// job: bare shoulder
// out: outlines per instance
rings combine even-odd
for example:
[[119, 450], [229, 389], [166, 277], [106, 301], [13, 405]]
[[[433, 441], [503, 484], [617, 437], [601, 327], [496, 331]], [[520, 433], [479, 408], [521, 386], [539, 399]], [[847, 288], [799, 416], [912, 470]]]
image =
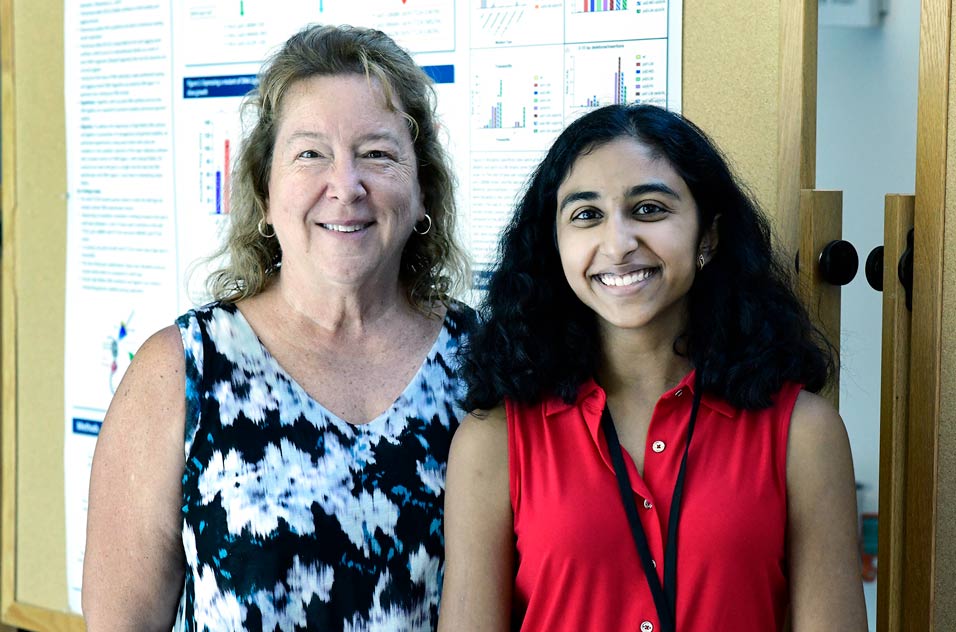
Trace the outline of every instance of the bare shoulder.
[[91, 472], [82, 600], [88, 629], [169, 629], [175, 615], [175, 606], [185, 567], [181, 542], [181, 480], [184, 466], [185, 368], [182, 340], [177, 326], [166, 327], [152, 336], [137, 351], [113, 398], [98, 437]]
[[513, 521], [508, 482], [507, 426], [504, 408], [500, 407], [493, 410], [473, 413], [465, 419], [453, 438], [448, 467], [445, 506], [445, 526], [446, 560], [439, 628], [441, 632], [463, 630], [496, 632], [508, 629], [511, 606], [511, 594], [514, 576]]
[[136, 353], [114, 396], [107, 414], [104, 429], [109, 435], [109, 426], [123, 426], [135, 423], [143, 431], [143, 426], [155, 421], [164, 425], [177, 418], [171, 414], [180, 409], [184, 410], [185, 378], [185, 363], [182, 339], [178, 327], [173, 325], [160, 330], [148, 338]]
[[[138, 502], [151, 496], [136, 490], [137, 485], [153, 484], [152, 493], [163, 492], [165, 498], [173, 499], [178, 492], [184, 459], [185, 393], [185, 364], [182, 341], [177, 325], [159, 331], [146, 340], [136, 353], [115, 394], [105, 417], [94, 456], [91, 486], [92, 501], [100, 501], [94, 509], [110, 505], [117, 500], [117, 486]], [[150, 513], [160, 509], [146, 500]], [[127, 490], [122, 486], [135, 478], [136, 482]]]
[[824, 464], [834, 458], [849, 458], [849, 444], [846, 430], [842, 419], [837, 411], [828, 400], [819, 395], [802, 390], [797, 399], [792, 412], [788, 446], [788, 463], [796, 465]]
[[793, 632], [814, 632], [828, 630], [865, 631], [866, 616], [859, 565], [854, 471], [849, 441], [843, 421], [832, 405], [820, 396], [804, 391], [798, 397], [792, 413], [787, 459], [788, 535], [792, 628]]
[[474, 524], [472, 519], [491, 520], [494, 508], [494, 515], [510, 522], [511, 509], [509, 483], [507, 426], [504, 408], [500, 407], [489, 411], [476, 411], [465, 418], [453, 438], [449, 456], [446, 485], [446, 518], [449, 525], [454, 526], [459, 515], [473, 515], [467, 522]]
[[149, 337], [135, 354], [131, 366], [134, 372], [150, 371], [157, 377], [162, 378], [168, 373], [182, 372], [184, 365], [184, 351], [181, 331], [177, 325], [171, 325], [161, 329]]
[[476, 411], [465, 418], [453, 437], [448, 462], [446, 507], [462, 504], [481, 498], [480, 504], [492, 501], [503, 508], [510, 510], [508, 479], [508, 433], [504, 406], [487, 411]]
[[836, 409], [822, 396], [802, 390], [797, 399], [792, 414], [787, 449], [787, 484], [791, 500], [805, 495], [812, 499], [814, 495], [828, 489], [854, 489], [852, 456], [848, 436], [842, 419]]
[[507, 451], [508, 431], [504, 405], [490, 410], [473, 412], [464, 419], [453, 437], [451, 448], [450, 461], [468, 465], [478, 471], [494, 469], [498, 470], [502, 465], [507, 466]]
[[[109, 434], [109, 426], [124, 426], [134, 424], [142, 431], [153, 422], [165, 427], [180, 416], [179, 411], [184, 415], [185, 379], [185, 364], [182, 338], [177, 326], [173, 325], [158, 331], [147, 339], [136, 353], [111, 402], [104, 425], [104, 431]], [[177, 429], [181, 438], [182, 424]]]
[[455, 440], [461, 439], [462, 443], [470, 444], [474, 443], [483, 444], [500, 440], [507, 441], [507, 424], [505, 407], [502, 405], [489, 410], [475, 410], [465, 417], [455, 435]]

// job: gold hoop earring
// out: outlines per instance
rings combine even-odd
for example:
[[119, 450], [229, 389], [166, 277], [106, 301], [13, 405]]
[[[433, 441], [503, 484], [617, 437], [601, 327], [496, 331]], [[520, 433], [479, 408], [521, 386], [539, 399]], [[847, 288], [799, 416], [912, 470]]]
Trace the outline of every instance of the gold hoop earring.
[[427, 226], [424, 230], [420, 230], [418, 224], [413, 227], [413, 231], [417, 234], [422, 236], [427, 235], [430, 231], [432, 227], [432, 220], [429, 214], [425, 213], [423, 221], [427, 221]]
[[257, 229], [259, 234], [263, 237], [267, 239], [275, 237], [276, 234], [274, 228], [271, 233], [265, 233], [265, 227], [270, 225], [265, 223], [265, 219], [264, 217], [259, 220], [257, 225]]
[[696, 266], [698, 271], [702, 270], [705, 264], [705, 261], [703, 253], [699, 253], [697, 257], [696, 263], [697, 265]]

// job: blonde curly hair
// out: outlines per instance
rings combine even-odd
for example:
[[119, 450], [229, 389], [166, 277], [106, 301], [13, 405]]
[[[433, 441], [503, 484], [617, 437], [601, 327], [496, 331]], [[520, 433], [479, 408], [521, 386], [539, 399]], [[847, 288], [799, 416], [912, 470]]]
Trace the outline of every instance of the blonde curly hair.
[[384, 90], [387, 108], [401, 113], [408, 120], [418, 164], [418, 180], [424, 196], [424, 206], [433, 221], [427, 235], [413, 233], [406, 244], [402, 256], [399, 279], [412, 306], [426, 312], [438, 302], [446, 302], [451, 294], [464, 288], [468, 272], [467, 260], [455, 237], [454, 177], [445, 151], [439, 139], [434, 92], [430, 78], [401, 47], [379, 30], [347, 26], [311, 25], [291, 37], [262, 67], [257, 88], [247, 95], [241, 109], [243, 122], [251, 121], [251, 129], [245, 134], [234, 171], [230, 219], [224, 243], [212, 259], [226, 262], [208, 278], [206, 286], [213, 299], [234, 302], [261, 293], [275, 277], [281, 268], [282, 255], [278, 240], [261, 236], [258, 223], [265, 217], [269, 198], [268, 183], [281, 104], [290, 87], [296, 82], [314, 76], [358, 74], [377, 80]]

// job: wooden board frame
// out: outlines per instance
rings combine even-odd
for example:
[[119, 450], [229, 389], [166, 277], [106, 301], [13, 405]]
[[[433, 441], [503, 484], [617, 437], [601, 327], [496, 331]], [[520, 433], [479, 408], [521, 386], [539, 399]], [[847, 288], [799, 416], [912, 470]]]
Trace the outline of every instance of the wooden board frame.
[[[843, 199], [842, 191], [806, 190], [799, 191], [799, 217], [800, 237], [798, 282], [802, 300], [815, 324], [824, 333], [839, 359], [841, 323], [841, 287], [829, 284], [823, 277], [819, 263], [820, 255], [827, 244], [842, 237]], [[838, 375], [819, 393], [825, 397], [839, 410], [839, 377]]]
[[[3, 179], [2, 344], [2, 486], [0, 490], [2, 556], [0, 576], [0, 621], [29, 630], [73, 631], [85, 629], [79, 616], [66, 613], [65, 544], [63, 536], [63, 480], [62, 329], [65, 281], [65, 140], [63, 94], [63, 2], [0, 0], [0, 33], [3, 75], [2, 146]], [[48, 332], [47, 338], [34, 346], [37, 327]], [[59, 584], [64, 589], [58, 598], [47, 587]], [[37, 394], [46, 388], [48, 397], [39, 406]], [[36, 374], [37, 361], [49, 367]]]
[[[14, 174], [16, 140], [14, 120], [16, 113], [13, 92], [14, 77], [12, 0], [0, 0], [0, 93], [2, 100], [0, 107], [0, 163], [2, 167], [0, 198], [2, 241], [0, 245], [0, 316], [2, 336], [0, 340], [0, 374], [2, 378], [2, 405], [0, 409], [0, 516], [0, 561], [4, 562], [15, 555], [15, 543], [12, 526], [15, 520], [15, 505], [8, 500], [15, 498], [15, 490], [10, 483], [15, 480], [15, 425], [7, 421], [16, 419], [16, 399], [6, 394], [15, 391], [16, 328], [13, 264], [15, 260], [15, 243], [11, 237], [16, 199], [16, 184]], [[12, 602], [13, 594], [5, 588], [13, 585], [13, 565], [4, 563], [0, 572], [0, 620]]]
[[908, 437], [906, 448], [906, 493], [903, 530], [902, 631], [951, 630], [956, 626], [956, 599], [953, 575], [956, 570], [956, 528], [953, 524], [956, 499], [956, 410], [956, 334], [953, 330], [953, 304], [956, 280], [956, 183], [956, 35], [952, 0], [921, 0], [920, 27], [919, 98], [917, 113], [917, 156], [914, 249], [914, 282], [909, 384]]
[[[947, 200], [947, 173], [956, 174], [948, 141], [956, 113], [950, 81], [950, 61], [953, 33], [951, 21], [952, 7], [950, 0], [922, 0], [921, 7], [919, 77], [918, 81], [916, 197], [914, 215], [914, 283], [910, 357], [908, 423], [906, 448], [904, 521], [903, 532], [901, 617], [903, 630], [912, 632], [952, 628], [937, 627], [935, 619], [937, 561], [942, 550], [954, 552], [953, 542], [944, 543], [937, 538], [937, 505], [941, 489], [938, 478], [941, 401], [945, 393], [941, 380], [945, 339], [952, 342], [952, 334], [943, 335], [943, 287], [947, 218], [955, 214], [953, 197]], [[945, 391], [952, 393], [955, 386], [947, 384]], [[948, 355], [954, 353], [949, 343]]]
[[898, 263], [907, 248], [907, 235], [914, 223], [915, 196], [887, 195], [885, 200], [882, 319], [883, 324], [881, 358], [882, 366], [879, 469], [880, 473], [878, 539], [879, 580], [877, 588], [877, 632], [900, 632], [902, 623], [903, 561], [903, 525], [906, 491], [906, 460], [911, 332], [912, 315], [906, 305], [906, 294], [898, 276]]

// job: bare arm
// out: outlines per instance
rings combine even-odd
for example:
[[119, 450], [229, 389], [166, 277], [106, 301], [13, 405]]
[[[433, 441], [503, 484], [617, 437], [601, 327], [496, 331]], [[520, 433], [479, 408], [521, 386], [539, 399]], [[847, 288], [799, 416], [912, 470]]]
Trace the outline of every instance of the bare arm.
[[509, 489], [507, 431], [504, 408], [498, 408], [481, 418], [469, 417], [456, 432], [452, 443], [447, 476], [445, 508], [445, 534], [446, 552], [445, 573], [439, 623], [439, 632], [454, 632], [465, 630], [472, 632], [509, 630], [514, 576], [514, 531]]
[[136, 354], [110, 404], [96, 447], [91, 473], [86, 548], [83, 573], [82, 607], [89, 632], [104, 630], [169, 630], [172, 626], [183, 579], [185, 565], [181, 539], [181, 478], [184, 468], [185, 387], [183, 346], [177, 326], [167, 327], [148, 339]]
[[803, 392], [799, 395], [793, 412], [788, 446], [787, 477], [789, 516], [788, 532], [790, 565], [791, 619], [793, 632], [809, 632], [837, 630], [850, 632], [867, 630], [865, 606], [862, 589], [857, 528], [857, 511], [852, 460], [848, 439], [842, 420], [829, 403], [817, 395]]

